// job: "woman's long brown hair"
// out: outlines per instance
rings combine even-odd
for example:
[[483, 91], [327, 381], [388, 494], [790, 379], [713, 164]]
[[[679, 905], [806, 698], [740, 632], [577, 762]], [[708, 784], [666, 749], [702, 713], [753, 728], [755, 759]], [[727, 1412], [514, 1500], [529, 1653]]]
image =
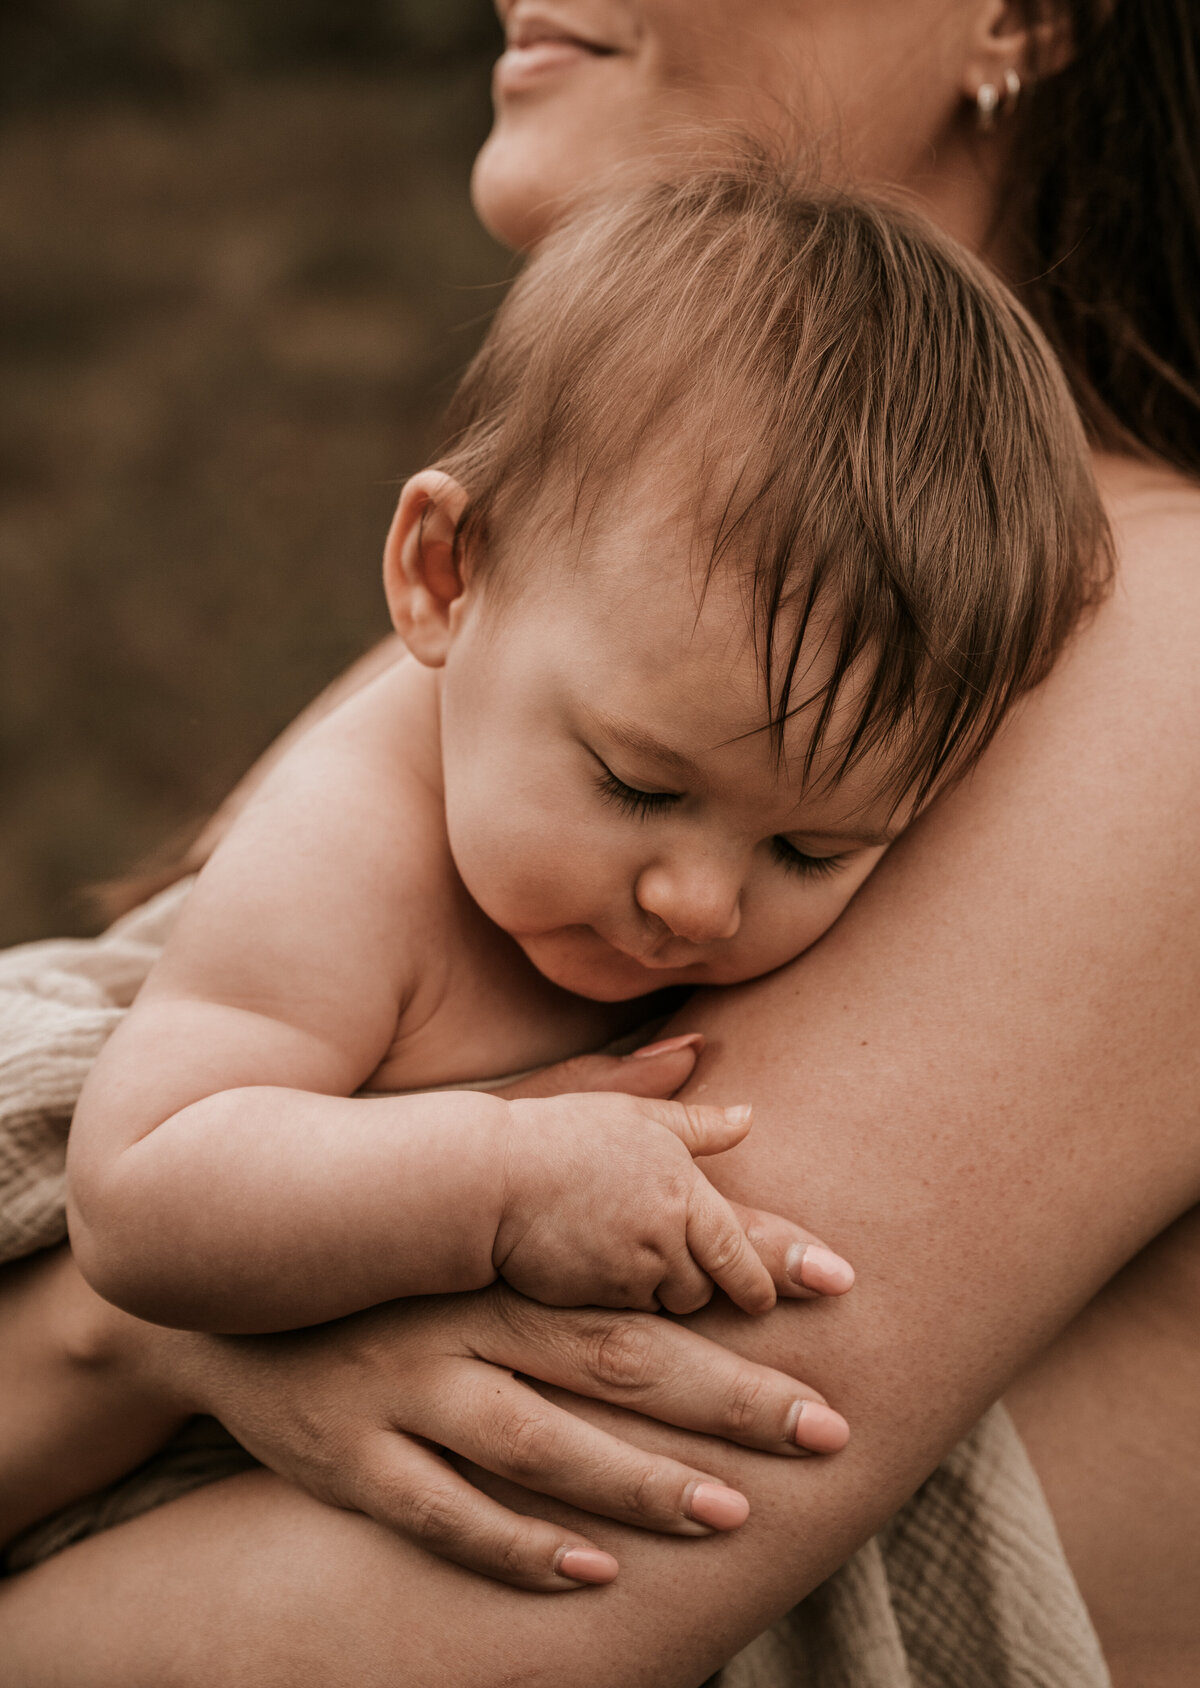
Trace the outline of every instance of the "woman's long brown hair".
[[1075, 52], [1068, 68], [1035, 83], [1023, 98], [1014, 166], [1025, 197], [1021, 218], [1030, 246], [1018, 292], [1063, 361], [1089, 428], [1100, 446], [1155, 454], [1190, 475], [1200, 476], [1200, 0], [1037, 0], [1034, 13], [1068, 17]]

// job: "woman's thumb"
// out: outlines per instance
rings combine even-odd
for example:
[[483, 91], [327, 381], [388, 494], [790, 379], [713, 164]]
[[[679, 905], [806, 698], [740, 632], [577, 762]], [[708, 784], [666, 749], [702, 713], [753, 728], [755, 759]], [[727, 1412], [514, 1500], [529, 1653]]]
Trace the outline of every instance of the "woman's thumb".
[[626, 1056], [591, 1054], [572, 1058], [523, 1077], [500, 1089], [497, 1094], [508, 1100], [548, 1097], [581, 1092], [616, 1092], [644, 1098], [669, 1098], [690, 1078], [704, 1040], [699, 1032], [652, 1043]]

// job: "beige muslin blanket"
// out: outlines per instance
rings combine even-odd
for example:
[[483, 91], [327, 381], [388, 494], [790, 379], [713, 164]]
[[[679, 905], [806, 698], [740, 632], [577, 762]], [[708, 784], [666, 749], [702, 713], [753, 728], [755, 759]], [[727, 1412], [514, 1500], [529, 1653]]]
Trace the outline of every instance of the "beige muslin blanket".
[[[835, 1575], [722, 1669], [707, 1688], [1106, 1688], [1109, 1679], [1093, 1628], [1066, 1563], [1041, 1489], [1007, 1414], [998, 1406], [990, 1412], [889, 1523]], [[65, 1142], [72, 1109], [88, 1066], [124, 1012], [159, 951], [188, 887], [184, 883], [163, 893], [97, 939], [42, 942], [0, 953], [0, 1263], [52, 1245], [65, 1237], [63, 1195]], [[80, 1539], [254, 1462], [211, 1420], [197, 1420], [159, 1456], [103, 1494], [66, 1510], [26, 1533], [9, 1551], [8, 1569], [15, 1572]]]

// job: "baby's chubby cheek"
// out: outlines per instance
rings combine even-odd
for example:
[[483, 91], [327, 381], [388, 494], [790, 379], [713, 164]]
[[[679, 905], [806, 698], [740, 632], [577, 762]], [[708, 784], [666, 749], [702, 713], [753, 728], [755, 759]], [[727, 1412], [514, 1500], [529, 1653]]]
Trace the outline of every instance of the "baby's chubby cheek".
[[486, 821], [476, 809], [455, 813], [448, 808], [447, 819], [451, 852], [464, 885], [474, 901], [494, 923], [514, 935], [543, 932], [566, 925], [590, 924], [597, 903], [598, 875], [588, 870], [585, 856], [565, 839], [557, 839], [553, 829], [521, 825], [511, 804], [493, 811]]
[[742, 977], [754, 976], [775, 970], [805, 952], [822, 938], [841, 916], [883, 852], [870, 851], [871, 860], [839, 871], [836, 877], [799, 886], [778, 901], [775, 907], [760, 910], [751, 930], [749, 921], [738, 936], [743, 940], [739, 957], [750, 968]]

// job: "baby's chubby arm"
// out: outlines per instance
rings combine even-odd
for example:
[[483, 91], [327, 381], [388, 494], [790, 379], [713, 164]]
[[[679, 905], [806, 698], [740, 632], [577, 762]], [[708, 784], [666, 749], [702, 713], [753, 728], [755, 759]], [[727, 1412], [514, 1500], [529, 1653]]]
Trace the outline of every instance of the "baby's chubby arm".
[[466, 1091], [365, 1099], [352, 1096], [387, 1052], [414, 987], [412, 972], [443, 937], [421, 927], [444, 892], [445, 848], [439, 806], [397, 776], [406, 752], [390, 673], [338, 711], [280, 765], [204, 871], [159, 965], [89, 1077], [71, 1133], [68, 1206], [75, 1254], [95, 1289], [132, 1313], [161, 1323], [234, 1332], [281, 1329], [324, 1321], [400, 1296], [481, 1288], [499, 1274], [545, 1301], [694, 1309], [718, 1283], [751, 1312], [774, 1302], [773, 1277], [787, 1293], [844, 1288], [805, 1266], [802, 1283], [790, 1280], [787, 1259], [802, 1256], [808, 1234], [768, 1215], [754, 1216], [749, 1228], [774, 1274], [764, 1268], [739, 1219], [693, 1164], [693, 1154], [718, 1152], [743, 1137], [747, 1122], [704, 1109], [613, 1094], [512, 1101]]
[[473, 1288], [493, 1277], [488, 1219], [498, 1189], [493, 1122], [502, 1104], [468, 1092], [397, 1098], [351, 1099], [388, 1050], [412, 991], [439, 865], [436, 800], [424, 801], [409, 772], [404, 711], [390, 673], [324, 722], [277, 767], [201, 876], [162, 959], [90, 1074], [72, 1128], [68, 1171], [70, 1225], [77, 1257], [97, 1288], [128, 1310], [161, 1322], [229, 1330], [281, 1328], [333, 1317], [420, 1287]]

